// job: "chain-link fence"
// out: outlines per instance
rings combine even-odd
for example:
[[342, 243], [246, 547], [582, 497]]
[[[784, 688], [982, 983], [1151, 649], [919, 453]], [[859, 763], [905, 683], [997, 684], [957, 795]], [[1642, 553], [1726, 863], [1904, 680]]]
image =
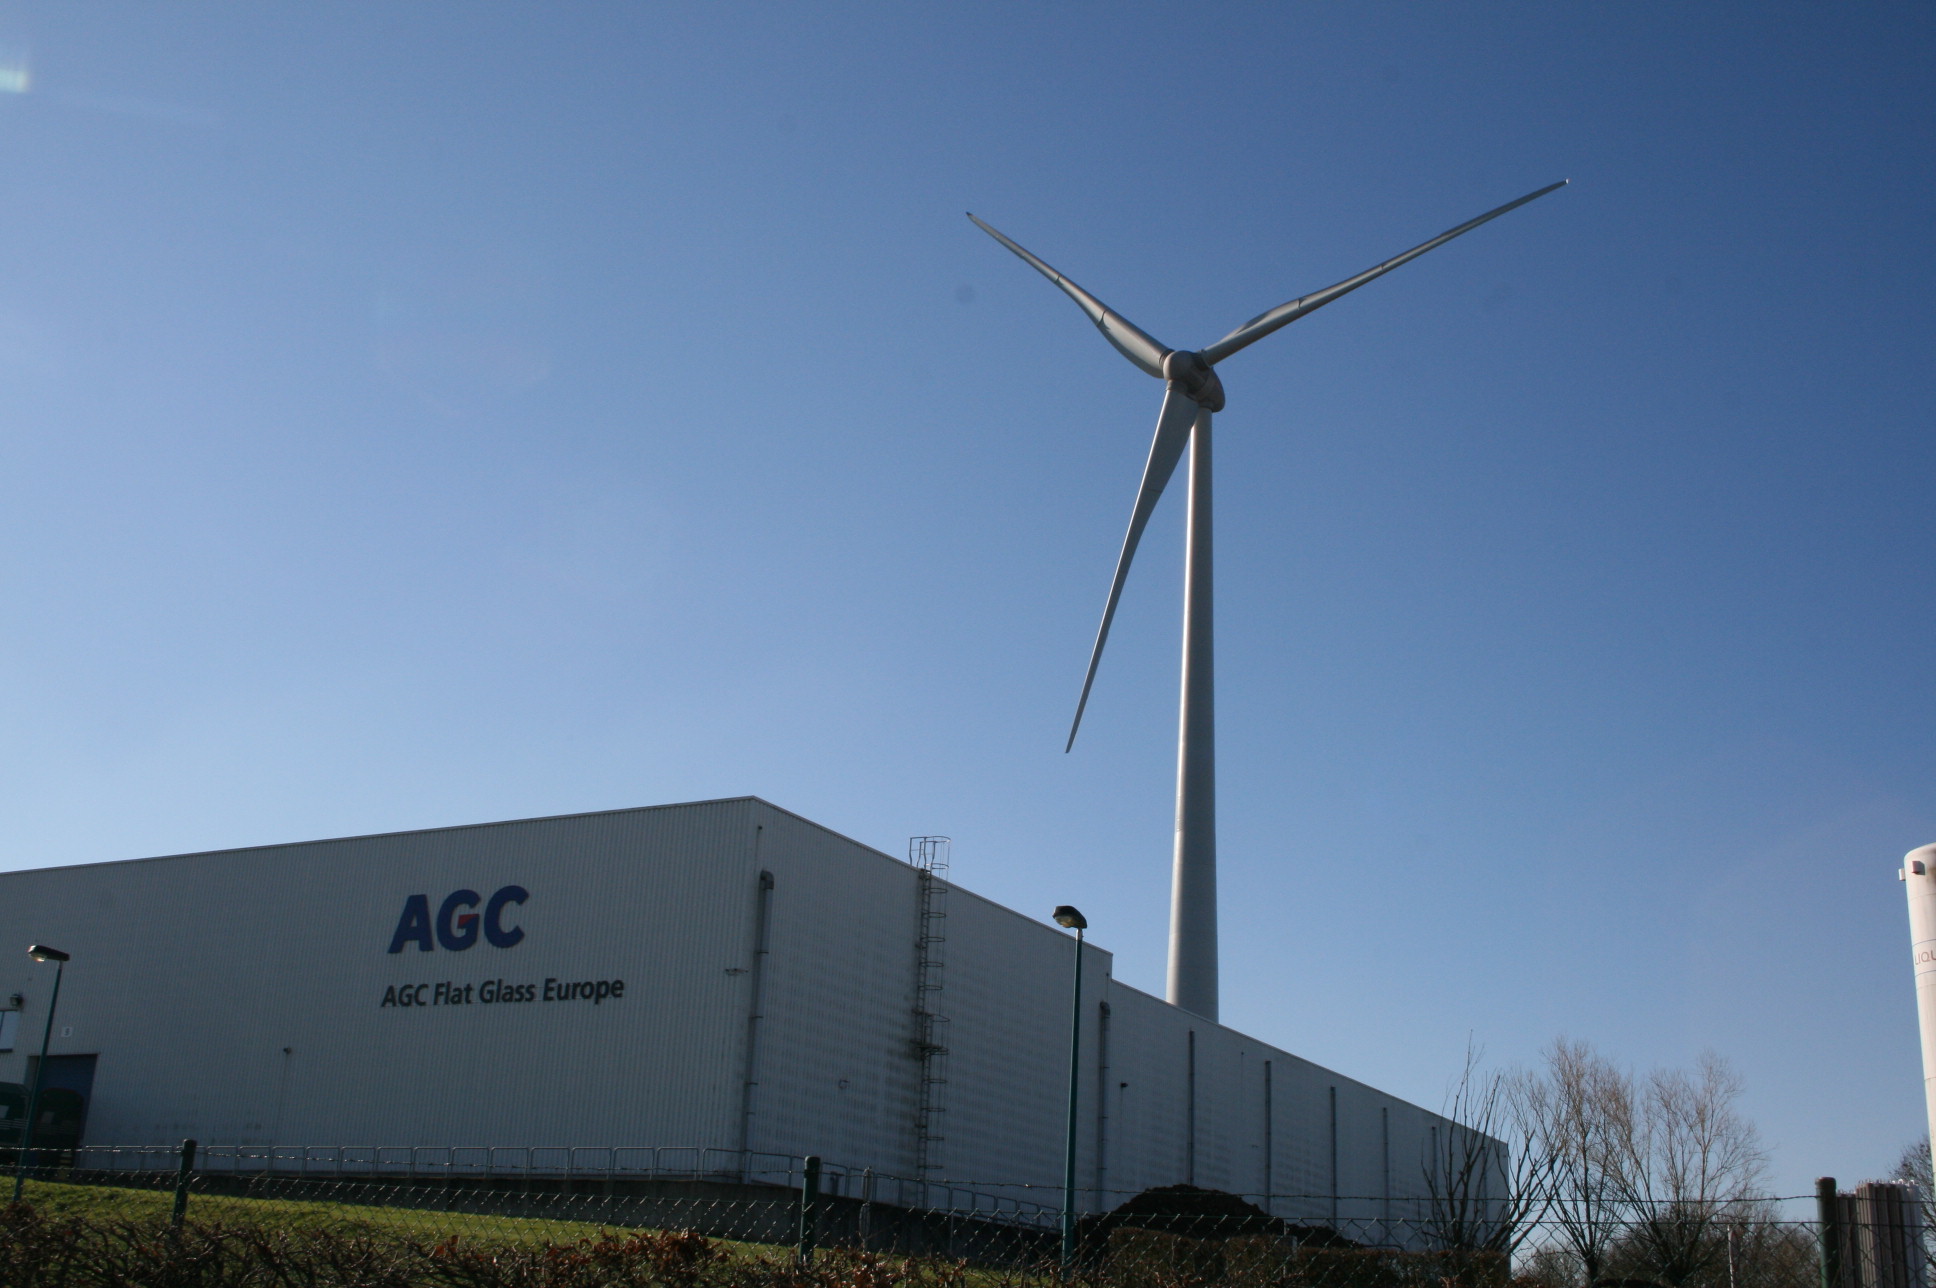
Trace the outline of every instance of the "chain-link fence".
[[[0, 1213], [0, 1288], [210, 1288], [259, 1284], [309, 1288], [604, 1288], [752, 1288], [998, 1287], [1073, 1282], [1103, 1288], [1659, 1288], [1927, 1288], [1920, 1228], [1873, 1228], [1851, 1207], [1831, 1226], [1775, 1217], [1771, 1202], [1624, 1212], [1618, 1224], [1591, 1231], [1552, 1216], [1502, 1229], [1462, 1222], [1457, 1240], [1429, 1214], [1371, 1219], [1285, 1219], [1246, 1199], [1181, 1186], [1124, 1197], [1109, 1211], [1083, 1214], [1065, 1245], [1059, 1204], [736, 1151], [355, 1150], [89, 1149], [36, 1157], [20, 1173], [21, 1201]], [[1332, 1196], [1274, 1196], [1271, 1210], [1301, 1211], [1334, 1204]]]

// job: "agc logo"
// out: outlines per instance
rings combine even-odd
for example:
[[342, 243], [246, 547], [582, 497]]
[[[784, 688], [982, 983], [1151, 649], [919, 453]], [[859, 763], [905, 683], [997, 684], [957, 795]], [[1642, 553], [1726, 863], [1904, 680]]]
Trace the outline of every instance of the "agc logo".
[[[413, 943], [423, 952], [431, 952], [437, 945], [448, 951], [465, 951], [475, 946], [481, 936], [495, 948], [511, 948], [526, 936], [522, 927], [504, 924], [506, 908], [525, 903], [529, 893], [520, 886], [507, 884], [484, 901], [477, 892], [466, 889], [453, 892], [443, 900], [433, 920], [426, 894], [408, 896], [387, 952], [397, 954]], [[482, 912], [473, 911], [482, 903]]]

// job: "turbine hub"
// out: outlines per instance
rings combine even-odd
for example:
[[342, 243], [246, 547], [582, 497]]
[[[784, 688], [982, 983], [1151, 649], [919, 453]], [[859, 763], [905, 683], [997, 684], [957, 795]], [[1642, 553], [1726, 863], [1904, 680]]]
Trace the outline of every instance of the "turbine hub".
[[1200, 352], [1172, 351], [1165, 356], [1163, 363], [1164, 374], [1167, 381], [1206, 410], [1214, 413], [1222, 411], [1225, 405], [1225, 393], [1219, 377]]

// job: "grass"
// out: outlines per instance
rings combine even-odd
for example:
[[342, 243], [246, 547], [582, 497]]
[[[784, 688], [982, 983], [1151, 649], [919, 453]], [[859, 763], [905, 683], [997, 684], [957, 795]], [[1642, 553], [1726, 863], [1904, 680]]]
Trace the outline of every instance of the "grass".
[[[500, 1215], [450, 1209], [397, 1207], [343, 1202], [247, 1197], [216, 1193], [195, 1193], [190, 1196], [187, 1215], [194, 1220], [306, 1230], [318, 1229], [373, 1234], [431, 1243], [455, 1235], [469, 1241], [524, 1245], [573, 1243], [626, 1227], [569, 1219]], [[29, 1180], [22, 1197], [47, 1216], [83, 1218], [92, 1221], [153, 1221], [166, 1219], [172, 1211], [173, 1191]], [[734, 1260], [769, 1260], [792, 1255], [790, 1246], [729, 1239], [711, 1240]]]
[[[386, 1206], [379, 1203], [192, 1193], [184, 1227], [171, 1231], [172, 1189], [30, 1181], [20, 1206], [0, 1205], [0, 1283], [7, 1288], [127, 1288], [131, 1285], [306, 1284], [316, 1288], [793, 1288], [1045, 1288], [1038, 1274], [971, 1269], [957, 1260], [832, 1249], [809, 1265], [797, 1262], [791, 1246], [647, 1229], [655, 1203], [646, 1197], [634, 1210], [640, 1226], [611, 1226], [598, 1221]], [[344, 1200], [406, 1197], [517, 1203], [527, 1198], [516, 1193], [411, 1191], [403, 1186], [359, 1190], [352, 1182], [335, 1190]], [[1155, 1282], [1125, 1288], [1178, 1288]], [[601, 1197], [584, 1196], [586, 1206], [602, 1206]]]
[[[733, 1240], [649, 1228], [653, 1217], [679, 1211], [680, 1199], [610, 1199], [639, 1224], [460, 1210], [464, 1203], [546, 1204], [596, 1218], [605, 1196], [427, 1189], [344, 1181], [322, 1183], [333, 1198], [252, 1197], [214, 1192], [191, 1194], [184, 1229], [169, 1229], [173, 1189], [30, 1181], [21, 1207], [0, 1207], [0, 1283], [9, 1288], [123, 1288], [133, 1285], [278, 1283], [349, 1288], [799, 1288], [1060, 1288], [1061, 1275], [1050, 1260], [1026, 1259], [1006, 1268], [932, 1256], [906, 1256], [832, 1248], [811, 1264], [799, 1264], [788, 1243]], [[1454, 1262], [1375, 1249], [1306, 1249], [1266, 1235], [1204, 1238], [1126, 1227], [1110, 1232], [1106, 1252], [1078, 1273], [1083, 1288], [1188, 1288], [1214, 1282], [1234, 1288], [1272, 1288], [1293, 1282], [1331, 1288], [1506, 1288], [1505, 1260]], [[451, 1208], [396, 1207], [369, 1199], [445, 1200]], [[731, 1215], [735, 1203], [722, 1199], [720, 1216]]]

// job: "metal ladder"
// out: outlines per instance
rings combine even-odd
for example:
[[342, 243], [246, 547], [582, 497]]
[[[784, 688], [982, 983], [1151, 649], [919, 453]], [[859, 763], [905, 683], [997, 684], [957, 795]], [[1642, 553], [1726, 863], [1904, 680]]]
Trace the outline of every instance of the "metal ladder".
[[945, 1130], [945, 1090], [947, 1083], [948, 1019], [940, 1010], [944, 978], [950, 838], [942, 836], [910, 837], [908, 861], [917, 871], [919, 908], [917, 928], [913, 1052], [920, 1066], [916, 1115], [916, 1177], [925, 1181], [941, 1170]]

